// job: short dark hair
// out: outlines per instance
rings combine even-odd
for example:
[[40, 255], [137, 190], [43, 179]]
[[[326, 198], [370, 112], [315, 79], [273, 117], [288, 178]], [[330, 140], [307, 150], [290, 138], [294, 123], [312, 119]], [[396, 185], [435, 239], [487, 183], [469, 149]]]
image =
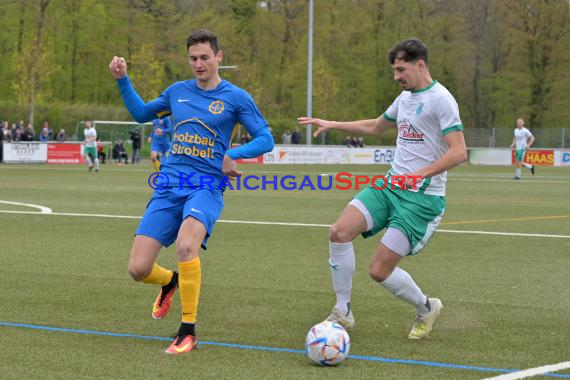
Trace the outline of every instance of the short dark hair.
[[190, 46], [200, 43], [204, 43], [208, 42], [216, 55], [219, 50], [219, 46], [218, 37], [213, 33], [208, 30], [204, 29], [193, 29], [187, 39], [187, 51]]
[[400, 59], [406, 62], [410, 62], [414, 63], [421, 59], [428, 65], [428, 49], [426, 45], [420, 40], [415, 38], [411, 38], [400, 42], [395, 45], [389, 52], [389, 56], [388, 56], [390, 64], [393, 65], [396, 59]]

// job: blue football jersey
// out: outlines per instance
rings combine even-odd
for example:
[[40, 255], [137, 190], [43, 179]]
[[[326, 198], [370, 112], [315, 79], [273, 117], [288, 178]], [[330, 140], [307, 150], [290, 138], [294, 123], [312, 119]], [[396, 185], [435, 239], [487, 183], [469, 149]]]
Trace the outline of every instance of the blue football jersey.
[[[164, 144], [169, 145], [171, 140], [172, 127], [169, 116], [162, 119], [158, 118], [153, 120], [153, 127], [149, 137], [151, 137], [154, 144]], [[162, 134], [157, 134], [156, 131], [157, 128], [159, 128], [162, 130]]]
[[[250, 134], [260, 129], [269, 127], [267, 123], [250, 95], [244, 90], [223, 79], [216, 88], [211, 90], [204, 90], [199, 88], [195, 80], [187, 80], [172, 84], [156, 100], [158, 104], [156, 109], [161, 109], [156, 114], [162, 117], [171, 113], [173, 120], [173, 128], [172, 139], [169, 151], [161, 166], [161, 172], [168, 175], [170, 187], [179, 187], [180, 182], [193, 184], [199, 186], [214, 179], [213, 186], [217, 186], [223, 181], [222, 166], [225, 152], [230, 148], [232, 136], [237, 123], [243, 125]], [[210, 177], [205, 181], [199, 177]]]

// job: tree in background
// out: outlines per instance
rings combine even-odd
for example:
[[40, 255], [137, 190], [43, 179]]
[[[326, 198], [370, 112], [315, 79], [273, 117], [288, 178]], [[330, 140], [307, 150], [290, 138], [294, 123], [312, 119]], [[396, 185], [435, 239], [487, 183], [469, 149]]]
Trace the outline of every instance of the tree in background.
[[36, 102], [43, 95], [49, 95], [50, 91], [51, 77], [55, 71], [55, 67], [50, 54], [50, 50], [46, 48], [44, 32], [47, 10], [50, 0], [40, 0], [36, 25], [36, 32], [33, 41], [24, 42], [21, 53], [17, 55], [14, 61], [14, 70], [16, 75], [12, 81], [11, 86], [19, 102], [28, 104], [28, 120], [30, 124], [34, 125], [35, 110]]
[[129, 75], [137, 89], [141, 97], [146, 101], [156, 98], [164, 88], [165, 76], [164, 68], [162, 63], [157, 57], [155, 53], [155, 47], [150, 44], [142, 44], [139, 48], [132, 53], [129, 71]]

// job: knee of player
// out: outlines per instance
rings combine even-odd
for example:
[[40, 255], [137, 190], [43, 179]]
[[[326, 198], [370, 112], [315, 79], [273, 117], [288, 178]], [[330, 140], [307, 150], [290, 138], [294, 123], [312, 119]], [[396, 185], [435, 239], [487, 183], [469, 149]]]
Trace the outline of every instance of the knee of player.
[[374, 281], [379, 282], [384, 282], [387, 278], [389, 275], [389, 273], [387, 273], [387, 268], [385, 268], [381, 265], [379, 265], [376, 263], [370, 263], [368, 271], [369, 275]]
[[341, 227], [336, 224], [334, 224], [330, 227], [329, 232], [329, 238], [331, 242], [340, 243], [346, 243], [351, 242], [353, 238], [347, 230]]
[[189, 261], [197, 257], [198, 257], [200, 246], [188, 239], [181, 239], [177, 241], [176, 248], [177, 261]]
[[129, 275], [136, 281], [141, 281], [149, 275], [150, 271], [148, 268], [144, 268], [139, 265], [129, 263], [128, 270]]

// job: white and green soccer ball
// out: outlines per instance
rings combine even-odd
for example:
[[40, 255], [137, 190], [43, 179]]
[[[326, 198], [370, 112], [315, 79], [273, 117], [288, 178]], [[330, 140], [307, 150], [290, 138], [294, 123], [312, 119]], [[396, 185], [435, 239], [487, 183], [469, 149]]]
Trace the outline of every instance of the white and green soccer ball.
[[306, 337], [305, 347], [307, 356], [315, 363], [324, 366], [333, 366], [339, 364], [348, 356], [350, 347], [350, 337], [344, 328], [340, 325], [333, 322], [325, 321], [313, 326], [309, 331]]

